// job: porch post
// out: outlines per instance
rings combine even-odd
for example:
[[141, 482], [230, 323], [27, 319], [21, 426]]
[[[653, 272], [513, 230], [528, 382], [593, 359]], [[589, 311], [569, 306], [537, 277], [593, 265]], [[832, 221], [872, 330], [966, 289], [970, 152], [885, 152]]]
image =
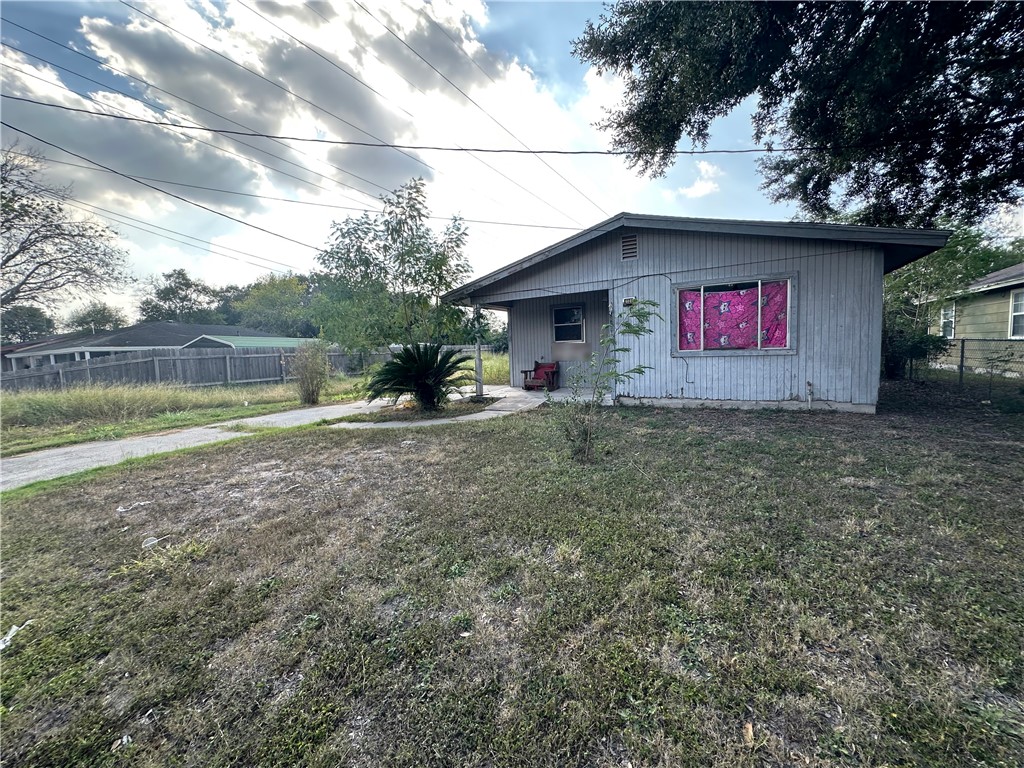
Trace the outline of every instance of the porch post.
[[483, 370], [481, 340], [481, 325], [482, 321], [481, 312], [479, 305], [474, 305], [474, 318], [476, 345], [476, 358], [475, 363], [476, 385], [476, 395], [478, 398], [483, 396]]

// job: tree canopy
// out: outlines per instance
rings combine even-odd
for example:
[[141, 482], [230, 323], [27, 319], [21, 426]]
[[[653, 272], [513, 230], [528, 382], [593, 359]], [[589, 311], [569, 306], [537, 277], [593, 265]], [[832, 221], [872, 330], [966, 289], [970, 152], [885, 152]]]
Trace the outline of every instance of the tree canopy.
[[51, 305], [75, 291], [98, 292], [119, 287], [130, 281], [125, 253], [116, 246], [117, 235], [113, 230], [94, 221], [73, 218], [66, 203], [71, 188], [54, 186], [41, 179], [42, 157], [34, 151], [21, 152], [12, 146], [3, 149], [0, 164], [0, 237], [2, 241], [2, 259], [0, 263], [0, 305], [35, 304]]
[[128, 320], [126, 314], [117, 308], [95, 300], [83, 308], [71, 312], [63, 323], [64, 327], [70, 332], [81, 331], [97, 332], [114, 330], [128, 325]]
[[139, 306], [140, 319], [144, 322], [157, 321], [174, 321], [187, 323], [212, 324], [223, 323], [224, 318], [216, 309], [220, 296], [219, 291], [201, 280], [190, 277], [184, 269], [176, 269], [163, 274], [161, 278], [153, 281], [150, 286], [150, 295], [142, 300]]
[[55, 321], [40, 308], [27, 305], [17, 305], [3, 308], [0, 312], [0, 343], [5, 345], [26, 342], [52, 335], [55, 330]]
[[[422, 179], [413, 179], [390, 195], [382, 196], [383, 211], [372, 217], [368, 214], [333, 224], [331, 243], [317, 258], [326, 273], [317, 307], [327, 335], [352, 348], [368, 348], [398, 342], [413, 343], [440, 339], [453, 324], [461, 323], [464, 315], [456, 309], [439, 303], [439, 297], [459, 284], [471, 273], [468, 261], [462, 252], [468, 233], [459, 217], [454, 217], [438, 236], [428, 224], [425, 183]], [[336, 309], [332, 314], [324, 312], [326, 301]]]
[[939, 215], [976, 223], [1001, 204], [1020, 202], [1024, 180], [1024, 17], [1024, 3], [917, 3], [889, 2], [795, 3], [654, 3], [629, 0], [615, 5], [574, 42], [574, 55], [604, 71], [619, 73], [627, 82], [623, 103], [600, 124], [640, 171], [660, 176], [673, 163], [678, 143], [686, 136], [694, 147], [707, 147], [712, 123], [753, 95], [757, 100], [752, 120], [754, 142], [780, 150], [759, 162], [765, 189], [774, 201], [794, 201], [810, 218], [829, 219], [844, 210], [857, 209], [862, 224], [927, 226]]

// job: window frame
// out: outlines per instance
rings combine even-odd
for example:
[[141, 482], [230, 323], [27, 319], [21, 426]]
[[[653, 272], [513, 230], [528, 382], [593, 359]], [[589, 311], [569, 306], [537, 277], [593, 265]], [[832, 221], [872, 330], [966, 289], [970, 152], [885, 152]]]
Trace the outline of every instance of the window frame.
[[[671, 322], [672, 346], [671, 353], [672, 357], [705, 356], [783, 355], [797, 355], [796, 299], [798, 276], [796, 272], [778, 274], [761, 274], [748, 276], [709, 278], [699, 282], [673, 283], [671, 287], [673, 309]], [[703, 348], [704, 343], [703, 332], [701, 336], [701, 349], [680, 349], [680, 319], [679, 312], [680, 292], [685, 291], [700, 290], [702, 295], [706, 289], [749, 283], [757, 283], [759, 294], [762, 283], [787, 282], [787, 345], [783, 347], [761, 347], [761, 312], [758, 313], [758, 327], [757, 332], [758, 348]]]
[[1018, 316], [1024, 317], [1024, 310], [1017, 312], [1014, 311], [1014, 299], [1019, 296], [1024, 304], [1024, 288], [1011, 290], [1010, 294], [1009, 309], [1008, 334], [1008, 339], [1024, 339], [1024, 332], [1015, 336], [1013, 332], [1014, 318]]
[[[553, 343], [560, 344], [581, 344], [586, 343], [586, 305], [582, 303], [555, 305], [551, 307], [551, 321], [552, 337]], [[580, 323], [556, 323], [556, 311], [577, 308], [580, 312]], [[565, 339], [561, 340], [557, 338], [557, 328], [562, 327], [574, 327], [579, 325], [580, 331], [580, 339]]]
[[[938, 325], [939, 335], [944, 338], [952, 340], [956, 338], [955, 334], [956, 326], [956, 303], [955, 301], [940, 308]], [[945, 328], [947, 321], [950, 326], [948, 336]], [[948, 320], [946, 316], [948, 311], [949, 315]]]

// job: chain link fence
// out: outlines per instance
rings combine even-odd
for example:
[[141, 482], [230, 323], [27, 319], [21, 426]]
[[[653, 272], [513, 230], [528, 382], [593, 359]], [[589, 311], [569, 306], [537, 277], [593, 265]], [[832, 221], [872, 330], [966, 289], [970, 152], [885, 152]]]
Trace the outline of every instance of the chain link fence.
[[1024, 387], [1024, 339], [1012, 340], [988, 339], [953, 339], [947, 352], [927, 365], [916, 366], [912, 377], [919, 380], [941, 381], [951, 383], [966, 391], [991, 398], [994, 393], [1005, 392], [1021, 392]]

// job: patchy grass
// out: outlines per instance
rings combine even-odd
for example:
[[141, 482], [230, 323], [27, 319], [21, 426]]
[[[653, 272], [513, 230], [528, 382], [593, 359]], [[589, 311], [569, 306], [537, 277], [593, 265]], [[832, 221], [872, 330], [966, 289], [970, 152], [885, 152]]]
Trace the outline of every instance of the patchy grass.
[[1024, 417], [974, 405], [950, 411], [929, 387], [890, 388], [878, 415], [620, 409], [604, 413], [597, 461], [585, 467], [571, 461], [546, 412], [422, 431], [300, 429], [139, 463], [82, 481], [3, 496], [4, 626], [33, 619], [4, 652], [0, 690], [5, 760], [22, 765], [741, 766], [1019, 765], [1024, 759], [1024, 530]]
[[321, 420], [318, 424], [323, 425], [346, 422], [367, 422], [376, 423], [400, 421], [416, 421], [454, 418], [480, 412], [495, 402], [498, 398], [480, 397], [466, 397], [466, 398], [449, 402], [441, 410], [425, 411], [411, 401], [401, 403], [394, 406], [385, 406], [376, 411], [354, 414], [338, 418]]
[[[183, 428], [301, 408], [294, 385], [287, 385], [186, 388], [163, 385], [131, 386], [125, 385], [77, 387], [62, 391], [39, 391], [3, 394], [0, 415], [0, 455], [9, 456], [41, 449]], [[322, 404], [355, 400], [364, 396], [364, 378], [350, 378], [330, 380]]]

